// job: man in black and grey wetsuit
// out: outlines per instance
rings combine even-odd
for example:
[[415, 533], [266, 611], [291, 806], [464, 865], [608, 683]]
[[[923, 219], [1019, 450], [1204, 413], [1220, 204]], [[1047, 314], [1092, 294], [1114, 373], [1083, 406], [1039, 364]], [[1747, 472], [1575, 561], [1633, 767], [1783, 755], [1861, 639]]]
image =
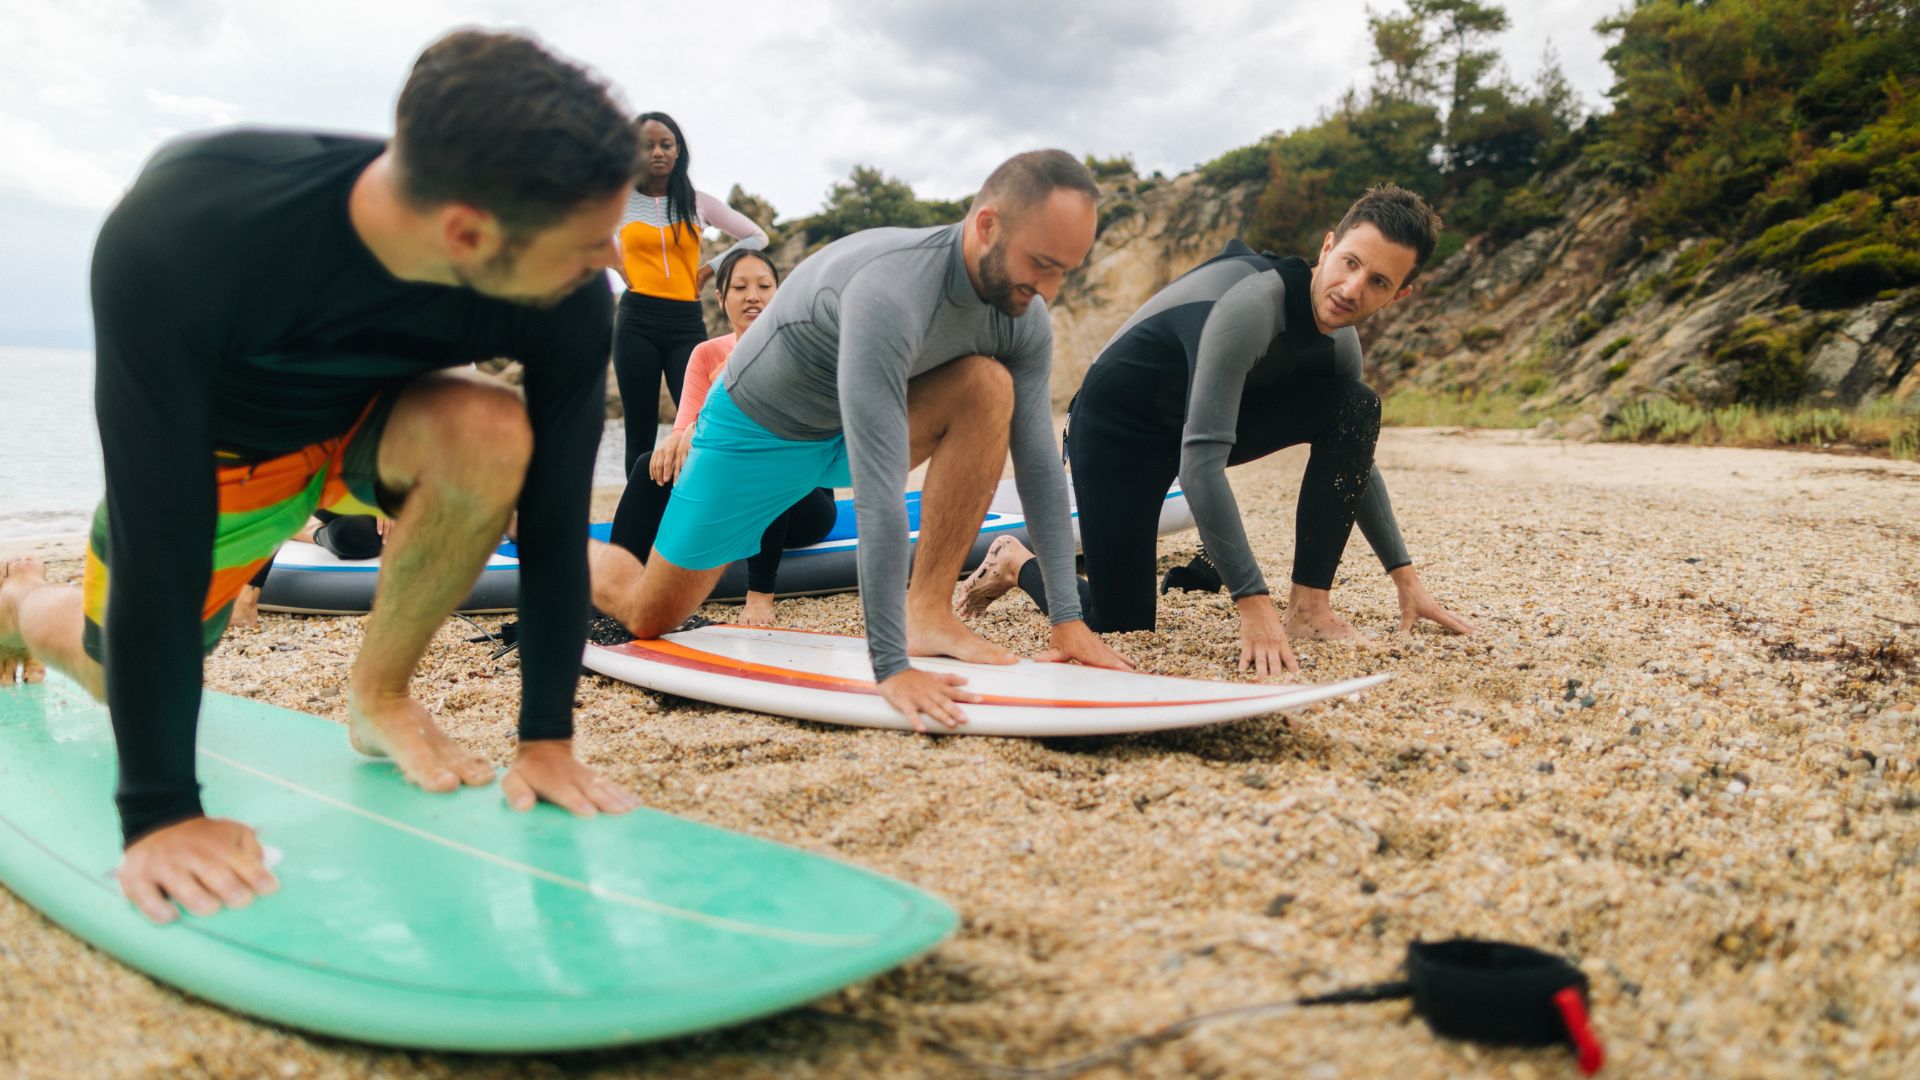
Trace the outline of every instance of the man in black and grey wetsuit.
[[[765, 526], [814, 486], [852, 486], [860, 539], [858, 565], [871, 662], [881, 695], [918, 728], [924, 715], [951, 726], [963, 722], [961, 677], [915, 670], [908, 655], [944, 655], [975, 662], [1013, 663], [1014, 654], [975, 635], [949, 609], [951, 586], [979, 529], [1009, 450], [1044, 578], [1072, 597], [1073, 547], [1066, 487], [1053, 441], [1049, 397], [1052, 338], [1047, 308], [1066, 272], [1083, 262], [1094, 240], [1096, 187], [1084, 164], [1058, 150], [1020, 154], [994, 170], [961, 223], [939, 228], [869, 230], [834, 242], [801, 264], [741, 338], [699, 416], [688, 458], [644, 566], [631, 552], [608, 544], [590, 546], [594, 602], [640, 637], [655, 637], [677, 626], [703, 601], [729, 562], [756, 552]], [[1052, 657], [1111, 667], [1131, 666], [1089, 631], [1073, 601], [1054, 606]], [[901, 493], [910, 467], [929, 461], [917, 551], [911, 551]]]
[[[1297, 667], [1288, 636], [1333, 639], [1359, 636], [1330, 606], [1329, 591], [1355, 519], [1400, 591], [1404, 627], [1423, 617], [1465, 634], [1474, 630], [1431, 599], [1412, 567], [1373, 456], [1380, 420], [1379, 398], [1362, 382], [1362, 352], [1354, 325], [1406, 294], [1435, 243], [1438, 217], [1412, 192], [1386, 184], [1365, 193], [1324, 241], [1318, 266], [1255, 252], [1237, 241], [1157, 294], [1121, 327], [1092, 366], [1070, 412], [1068, 445], [1086, 560], [1086, 597], [1078, 604], [1101, 633], [1154, 628], [1156, 525], [1166, 489], [1180, 479], [1210, 557], [1242, 613], [1242, 665], [1264, 673]], [[1292, 594], [1283, 626], [1246, 535], [1225, 469], [1300, 443], [1312, 445], [1297, 510]], [[981, 610], [1017, 582], [1046, 609], [1046, 590], [1026, 568], [1025, 550], [1009, 537], [961, 588], [957, 604], [966, 614]]]
[[[432, 792], [493, 783], [493, 764], [442, 732], [409, 685], [431, 638], [478, 575], [509, 517], [518, 508], [524, 638], [518, 748], [500, 787], [516, 809], [546, 798], [584, 816], [634, 809], [637, 799], [572, 756], [573, 704], [589, 587], [582, 551], [602, 412], [613, 302], [603, 275], [617, 257], [609, 239], [640, 161], [628, 116], [599, 78], [521, 35], [457, 30], [421, 54], [400, 94], [393, 140], [281, 130], [235, 129], [183, 138], [159, 150], [103, 224], [92, 262], [97, 404], [106, 482], [81, 589], [47, 583], [37, 561], [15, 559], [0, 578], [0, 671], [22, 654], [65, 673], [108, 704], [118, 751], [117, 800], [126, 847], [117, 884], [154, 921], [242, 906], [278, 887], [251, 827], [203, 813], [195, 756], [204, 655], [218, 643], [236, 593], [319, 506], [379, 509], [396, 517], [370, 619], [345, 694], [349, 738], [360, 752], [392, 758], [409, 782]], [[458, 369], [501, 355], [523, 361], [525, 397]]]

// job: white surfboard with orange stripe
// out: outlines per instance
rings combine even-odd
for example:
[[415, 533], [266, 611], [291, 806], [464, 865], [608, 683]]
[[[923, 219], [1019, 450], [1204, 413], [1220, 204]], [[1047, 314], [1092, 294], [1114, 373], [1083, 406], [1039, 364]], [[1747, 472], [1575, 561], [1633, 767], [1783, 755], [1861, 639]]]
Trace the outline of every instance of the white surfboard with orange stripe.
[[[872, 679], [865, 638], [794, 630], [715, 625], [610, 647], [588, 644], [582, 661], [591, 671], [650, 689], [729, 707], [840, 725], [911, 730], [912, 726], [885, 702]], [[1218, 682], [1023, 660], [1012, 666], [979, 665], [941, 659], [914, 658], [915, 667], [967, 677], [966, 687], [986, 700], [962, 706], [969, 721], [952, 733], [1022, 737], [1123, 734], [1192, 727], [1292, 710], [1363, 691], [1387, 680], [1384, 674], [1323, 684], [1293, 685]]]

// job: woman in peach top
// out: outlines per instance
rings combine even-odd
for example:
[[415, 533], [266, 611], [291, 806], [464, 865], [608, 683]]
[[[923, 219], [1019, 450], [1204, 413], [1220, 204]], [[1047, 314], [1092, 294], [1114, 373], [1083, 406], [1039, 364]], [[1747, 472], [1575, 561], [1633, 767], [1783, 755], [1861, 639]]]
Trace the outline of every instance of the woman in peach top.
[[[778, 288], [778, 271], [761, 251], [738, 249], [725, 255], [716, 274], [718, 295], [733, 333], [703, 342], [690, 354], [673, 429], [633, 469], [614, 518], [610, 540], [644, 560], [648, 557], [674, 482], [684, 464], [698, 413], [741, 333], [762, 313]], [[836, 509], [832, 489], [816, 488], [772, 523], [763, 534], [760, 552], [747, 560], [748, 584], [746, 604], [738, 621], [746, 625], [772, 625], [775, 579], [784, 548], [806, 546], [823, 540], [835, 525]]]

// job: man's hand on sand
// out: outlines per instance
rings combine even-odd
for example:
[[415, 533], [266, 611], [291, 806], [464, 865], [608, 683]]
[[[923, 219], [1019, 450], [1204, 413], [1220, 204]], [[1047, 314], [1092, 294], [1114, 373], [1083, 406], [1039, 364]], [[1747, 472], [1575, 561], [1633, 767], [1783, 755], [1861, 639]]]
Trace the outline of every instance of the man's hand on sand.
[[1298, 672], [1299, 666], [1278, 612], [1269, 596], [1260, 594], [1243, 597], [1234, 602], [1241, 612], [1240, 651], [1240, 671], [1251, 671], [1260, 676], [1280, 675], [1283, 671]]
[[538, 799], [551, 802], [581, 817], [594, 817], [601, 813], [619, 815], [639, 807], [639, 801], [632, 793], [601, 776], [598, 772], [574, 757], [570, 740], [538, 740], [521, 743], [514, 763], [501, 780], [502, 789], [510, 806], [517, 811], [530, 810]]
[[1112, 649], [1082, 621], [1077, 620], [1052, 626], [1052, 646], [1034, 657], [1038, 662], [1076, 662], [1095, 667], [1131, 671], [1136, 667], [1131, 659]]
[[1454, 633], [1469, 636], [1476, 634], [1479, 630], [1475, 625], [1447, 610], [1432, 597], [1412, 567], [1408, 565], [1396, 569], [1389, 574], [1395, 582], [1401, 614], [1400, 628], [1402, 632], [1410, 631], [1420, 619], [1427, 619]]
[[246, 908], [257, 896], [269, 895], [278, 890], [278, 881], [265, 865], [264, 853], [253, 829], [239, 822], [201, 816], [182, 821], [149, 833], [127, 848], [117, 874], [123, 892], [153, 923], [168, 924], [177, 917], [176, 903], [197, 916], [209, 916], [225, 908]]
[[981, 700], [979, 695], [959, 688], [965, 684], [966, 678], [953, 674], [941, 674], [909, 668], [879, 683], [879, 690], [884, 700], [911, 723], [916, 732], [923, 734], [928, 732], [922, 718], [929, 717], [949, 728], [954, 728], [966, 722], [966, 716], [956, 703], [963, 702], [973, 703]]

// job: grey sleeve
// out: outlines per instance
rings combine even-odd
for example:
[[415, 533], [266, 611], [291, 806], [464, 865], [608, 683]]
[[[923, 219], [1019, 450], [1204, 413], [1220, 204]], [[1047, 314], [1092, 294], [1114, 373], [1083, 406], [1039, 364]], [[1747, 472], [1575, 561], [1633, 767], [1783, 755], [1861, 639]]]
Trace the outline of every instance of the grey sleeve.
[[769, 240], [764, 230], [756, 223], [721, 200], [705, 192], [696, 192], [696, 206], [703, 223], [720, 229], [737, 242], [708, 261], [707, 265], [717, 272], [727, 256], [738, 250], [759, 251], [767, 248]]
[[857, 548], [858, 581], [875, 681], [882, 681], [908, 669], [905, 605], [909, 555], [908, 523], [902, 496], [910, 462], [906, 391], [910, 359], [923, 323], [900, 297], [889, 295], [876, 274], [857, 277], [840, 296], [837, 391], [854, 491], [854, 505], [860, 542]]
[[[1376, 463], [1372, 469], [1364, 498], [1359, 508], [1356, 523], [1387, 572], [1412, 563], [1399, 529], [1380, 468]], [[1334, 366], [1337, 375], [1364, 383], [1363, 353], [1357, 332], [1347, 329], [1336, 332]]]
[[1050, 390], [1052, 339], [1050, 324], [1042, 324], [1046, 329], [1036, 330], [1018, 355], [1001, 358], [1013, 375], [1015, 400], [1010, 431], [1010, 454], [1014, 468], [1014, 479], [1050, 603], [1049, 620], [1055, 625], [1083, 619], [1075, 579], [1075, 551], [1067, 486], [1053, 429]]
[[1237, 438], [1238, 415], [1247, 374], [1280, 330], [1284, 286], [1276, 272], [1252, 275], [1229, 289], [1212, 308], [1200, 335], [1182, 439], [1179, 476], [1206, 551], [1235, 599], [1270, 592], [1246, 537], [1235, 498], [1225, 476], [1226, 463]]

